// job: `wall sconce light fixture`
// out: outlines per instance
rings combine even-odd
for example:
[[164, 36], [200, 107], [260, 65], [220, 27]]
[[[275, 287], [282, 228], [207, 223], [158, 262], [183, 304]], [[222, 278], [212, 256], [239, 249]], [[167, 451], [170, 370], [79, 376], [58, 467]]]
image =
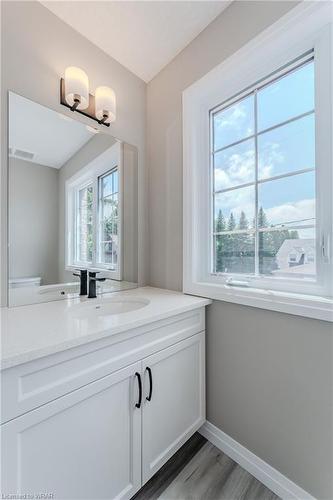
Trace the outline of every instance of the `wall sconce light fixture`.
[[60, 103], [73, 111], [76, 111], [104, 125], [109, 127], [111, 122], [115, 121], [116, 117], [116, 97], [114, 91], [110, 88], [105, 86], [97, 87], [95, 96], [89, 93], [89, 82], [88, 77], [82, 69], [72, 66], [65, 69], [65, 78], [61, 78], [60, 83]]
[[116, 116], [116, 99], [114, 91], [110, 88], [105, 86], [101, 86], [96, 89], [95, 94], [95, 113], [96, 117], [101, 123], [108, 124], [115, 120]]

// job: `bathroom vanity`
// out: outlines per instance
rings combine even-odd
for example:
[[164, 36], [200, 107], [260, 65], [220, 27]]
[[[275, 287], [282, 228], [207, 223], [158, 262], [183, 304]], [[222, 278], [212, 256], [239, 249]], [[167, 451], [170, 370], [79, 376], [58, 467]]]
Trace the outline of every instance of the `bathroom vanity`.
[[146, 287], [114, 294], [106, 294], [96, 299], [71, 299], [2, 310], [1, 326], [3, 334], [2, 371], [2, 491], [11, 494], [50, 494], [62, 499], [130, 499], [175, 452], [205, 421], [205, 307], [211, 301], [174, 292]]
[[[2, 495], [62, 499], [130, 499], [205, 421], [205, 310], [208, 300], [152, 288], [139, 288], [139, 228], [143, 223], [139, 208], [138, 156], [136, 147], [112, 136], [104, 130], [87, 127], [84, 122], [9, 92], [8, 207], [9, 262], [8, 307], [1, 310], [2, 349], [1, 368], [1, 411]], [[26, 122], [31, 126], [26, 134]]]

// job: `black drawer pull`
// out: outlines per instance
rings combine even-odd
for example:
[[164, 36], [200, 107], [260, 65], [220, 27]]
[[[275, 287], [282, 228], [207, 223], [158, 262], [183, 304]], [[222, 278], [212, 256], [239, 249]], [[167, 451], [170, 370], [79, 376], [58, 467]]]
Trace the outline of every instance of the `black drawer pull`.
[[148, 372], [149, 380], [150, 385], [149, 394], [146, 398], [147, 401], [151, 401], [152, 395], [153, 386], [152, 377], [152, 372], [150, 367], [146, 367], [146, 371]]
[[135, 375], [138, 379], [139, 395], [139, 399], [137, 403], [135, 404], [136, 408], [140, 408], [141, 407], [142, 399], [142, 386], [141, 375], [137, 372], [136, 371]]

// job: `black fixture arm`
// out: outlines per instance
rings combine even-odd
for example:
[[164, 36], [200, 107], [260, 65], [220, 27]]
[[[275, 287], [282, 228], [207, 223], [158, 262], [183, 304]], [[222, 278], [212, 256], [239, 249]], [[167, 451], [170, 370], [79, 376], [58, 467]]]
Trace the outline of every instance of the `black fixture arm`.
[[76, 111], [77, 109], [77, 108], [81, 102], [81, 98], [78, 94], [74, 94], [74, 98], [73, 100], [74, 102], [72, 106], [70, 107], [71, 111]]

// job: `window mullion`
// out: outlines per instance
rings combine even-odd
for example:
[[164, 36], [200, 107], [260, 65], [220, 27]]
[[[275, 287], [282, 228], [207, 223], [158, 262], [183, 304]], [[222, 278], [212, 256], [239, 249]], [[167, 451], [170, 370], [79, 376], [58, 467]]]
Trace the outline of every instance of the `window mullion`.
[[254, 131], [255, 153], [255, 220], [254, 218], [255, 226], [255, 275], [258, 276], [259, 274], [259, 244], [258, 221], [258, 133], [257, 98], [257, 89], [254, 92]]

